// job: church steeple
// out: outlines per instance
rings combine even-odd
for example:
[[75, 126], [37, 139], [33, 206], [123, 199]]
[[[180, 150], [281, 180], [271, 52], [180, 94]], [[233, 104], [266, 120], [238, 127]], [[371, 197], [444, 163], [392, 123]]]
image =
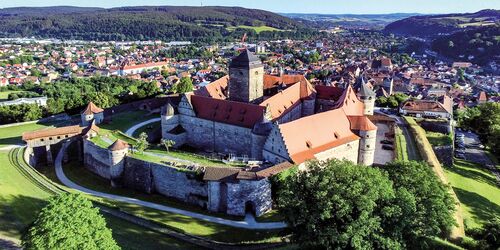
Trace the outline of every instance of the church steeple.
[[240, 53], [241, 54], [233, 58], [229, 66], [230, 83], [229, 84], [229, 99], [233, 101], [252, 103], [257, 103], [261, 101], [263, 96], [263, 87], [264, 68], [260, 59], [254, 54], [246, 49]]

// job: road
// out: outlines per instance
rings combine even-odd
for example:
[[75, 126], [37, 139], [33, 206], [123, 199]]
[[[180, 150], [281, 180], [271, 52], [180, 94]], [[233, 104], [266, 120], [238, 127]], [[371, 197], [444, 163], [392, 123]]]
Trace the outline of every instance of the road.
[[262, 223], [256, 222], [253, 217], [246, 216], [244, 221], [236, 221], [202, 214], [158, 204], [127, 197], [104, 193], [92, 190], [78, 185], [67, 178], [63, 172], [62, 163], [62, 159], [65, 151], [69, 144], [67, 141], [62, 146], [55, 160], [56, 177], [64, 184], [69, 187], [91, 195], [113, 200], [142, 206], [163, 211], [187, 216], [206, 221], [219, 224], [240, 228], [256, 230], [277, 229], [287, 228], [286, 222], [276, 222]]
[[131, 137], [133, 137], [134, 132], [138, 129], [148, 124], [156, 122], [161, 121], [161, 118], [155, 118], [148, 120], [137, 124], [128, 129], [125, 133], [127, 135]]
[[477, 163], [485, 167], [488, 167], [497, 180], [497, 182], [500, 186], [500, 172], [496, 168], [494, 164], [485, 152], [485, 151], [479, 148], [473, 146], [474, 144], [481, 143], [478, 137], [475, 133], [463, 131], [458, 131], [455, 133], [460, 133], [464, 134], [465, 156], [466, 160]]

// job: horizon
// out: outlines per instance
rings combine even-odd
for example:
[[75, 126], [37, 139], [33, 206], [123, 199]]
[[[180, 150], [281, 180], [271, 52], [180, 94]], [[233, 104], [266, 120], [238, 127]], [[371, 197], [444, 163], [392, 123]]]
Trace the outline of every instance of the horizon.
[[278, 2], [272, 1], [256, 0], [251, 3], [245, 1], [209, 0], [202, 1], [198, 0], [185, 0], [181, 6], [175, 2], [162, 0], [153, 0], [146, 3], [140, 0], [106, 1], [88, 0], [86, 4], [79, 1], [69, 0], [57, 0], [53, 1], [43, 0], [38, 1], [26, 0], [20, 0], [13, 4], [4, 2], [0, 4], [0, 9], [15, 8], [46, 7], [72, 7], [101, 8], [106, 9], [124, 7], [132, 7], [143, 6], [152, 7], [156, 6], [195, 7], [213, 7], [217, 6], [226, 7], [239, 7], [253, 9], [259, 9], [281, 14], [298, 14], [321, 15], [377, 15], [400, 14], [438, 14], [461, 13], [472, 13], [486, 9], [492, 9], [496, 10], [500, 9], [500, 1], [494, 0], [485, 0], [480, 2], [468, 0], [461, 1], [457, 3], [453, 0], [424, 0], [417, 3], [402, 3], [396, 0], [381, 0], [376, 3], [372, 1], [362, 0], [354, 0], [347, 3], [343, 2], [321, 0], [318, 2], [325, 2], [325, 4], [306, 5], [305, 8], [302, 2], [292, 1], [284, 7]]

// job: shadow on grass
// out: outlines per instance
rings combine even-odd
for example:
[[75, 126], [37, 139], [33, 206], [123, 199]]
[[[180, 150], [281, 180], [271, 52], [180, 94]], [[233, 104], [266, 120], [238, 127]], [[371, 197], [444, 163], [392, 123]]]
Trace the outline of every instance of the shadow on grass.
[[0, 197], [0, 234], [2, 234], [14, 238], [19, 238], [23, 234], [26, 229], [35, 219], [38, 213], [43, 207], [47, 201], [40, 199], [27, 196], [19, 195], [15, 196]]
[[[460, 166], [455, 165], [454, 167], [446, 167], [446, 170], [451, 171], [449, 172], [455, 173], [463, 177], [475, 180], [486, 183], [487, 184], [492, 186], [496, 186], [497, 185], [496, 178], [483, 172], [482, 169], [480, 169], [476, 166], [474, 164], [462, 161], [458, 162], [459, 161], [456, 162], [460, 164]], [[490, 170], [484, 169], [484, 171], [488, 171]], [[472, 168], [473, 169], [468, 169], [468, 168]]]
[[454, 187], [453, 189], [458, 197], [461, 203], [465, 204], [470, 208], [472, 216], [484, 222], [489, 220], [495, 216], [498, 216], [500, 213], [500, 206], [481, 196], [475, 193], [459, 188]]

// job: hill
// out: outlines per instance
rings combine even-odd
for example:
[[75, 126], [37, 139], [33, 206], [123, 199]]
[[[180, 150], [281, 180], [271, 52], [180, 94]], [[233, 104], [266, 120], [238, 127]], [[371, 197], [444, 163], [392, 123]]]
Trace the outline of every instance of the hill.
[[290, 13], [282, 13], [282, 15], [301, 21], [311, 22], [319, 28], [330, 28], [333, 26], [341, 26], [347, 28], [359, 28], [382, 29], [388, 24], [398, 20], [418, 15], [419, 14], [413, 13], [403, 13], [381, 14], [312, 14]]
[[406, 18], [389, 24], [383, 29], [387, 33], [424, 37], [429, 37], [433, 38], [440, 35], [448, 35], [458, 31], [473, 29], [480, 27], [493, 25], [500, 22], [500, 10], [483, 10], [475, 13], [455, 14], [417, 16]]
[[498, 57], [500, 54], [500, 24], [488, 26], [465, 30], [456, 32], [450, 35], [439, 37], [432, 42], [432, 49], [444, 55], [456, 60], [464, 60], [479, 64], [480, 65], [484, 65], [493, 60], [500, 64], [500, 58]]
[[248, 31], [250, 37], [258, 35], [256, 31], [247, 27], [268, 27], [266, 31], [260, 32], [259, 37], [282, 31], [284, 36], [292, 32], [304, 33], [305, 26], [289, 18], [270, 12], [261, 10], [236, 7], [195, 7], [173, 6], [150, 6], [124, 7], [107, 9], [97, 8], [84, 8], [65, 6], [60, 7], [24, 8], [12, 8], [0, 9], [0, 36], [36, 37], [68, 39], [97, 40], [151, 40], [155, 39], [168, 40], [193, 40], [206, 39], [211, 40], [224, 39], [232, 35], [241, 37], [243, 31]]

